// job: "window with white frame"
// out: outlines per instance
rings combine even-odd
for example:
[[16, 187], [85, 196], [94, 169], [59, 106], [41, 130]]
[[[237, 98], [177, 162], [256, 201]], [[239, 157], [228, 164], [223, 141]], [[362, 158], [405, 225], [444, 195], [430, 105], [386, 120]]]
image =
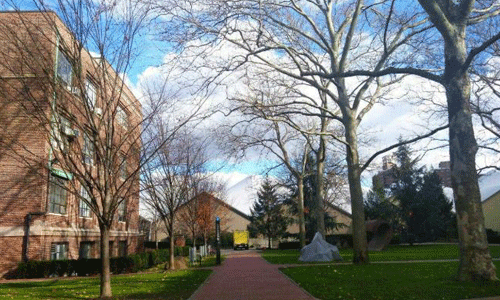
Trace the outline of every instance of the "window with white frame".
[[72, 82], [72, 66], [68, 58], [63, 51], [59, 51], [58, 55], [57, 66], [57, 75], [67, 86], [71, 86]]
[[123, 222], [127, 221], [126, 220], [126, 210], [127, 202], [125, 198], [121, 198], [118, 207], [118, 221]]
[[84, 133], [83, 138], [84, 138], [82, 150], [82, 157], [83, 163], [90, 165], [93, 165], [94, 151], [94, 146], [92, 138], [86, 133]]
[[62, 260], [67, 259], [67, 255], [68, 245], [67, 243], [52, 243], [51, 248], [51, 256], [50, 254], [51, 260]]
[[91, 213], [91, 210], [89, 204], [91, 200], [89, 194], [86, 189], [82, 186], [81, 189], [81, 198], [79, 202], [79, 216], [82, 217], [89, 218]]
[[95, 108], [97, 96], [97, 91], [96, 87], [92, 82], [92, 81], [87, 78], [85, 84], [86, 96], [86, 100], [88, 104], [90, 109], [92, 110]]
[[66, 188], [67, 180], [51, 174], [49, 180], [49, 206], [48, 211], [51, 213], [66, 214], [67, 198], [67, 192]]
[[71, 129], [71, 125], [70, 121], [66, 118], [62, 116], [56, 116], [56, 120], [52, 124], [52, 134], [51, 138], [52, 144], [52, 148], [57, 151], [65, 152], [68, 148], [68, 140], [65, 134]]
[[120, 177], [122, 180], [126, 180], [128, 176], [127, 167], [127, 160], [125, 155], [121, 155], [120, 165], [119, 172]]
[[128, 124], [128, 117], [126, 112], [122, 107], [118, 105], [117, 108], [116, 113], [116, 117], [117, 123], [121, 126], [125, 128], [127, 128]]

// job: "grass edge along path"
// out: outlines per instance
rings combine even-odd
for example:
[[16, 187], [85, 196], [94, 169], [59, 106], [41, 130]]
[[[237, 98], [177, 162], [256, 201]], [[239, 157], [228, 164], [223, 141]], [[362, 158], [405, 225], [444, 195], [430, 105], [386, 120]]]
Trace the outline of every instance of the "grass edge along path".
[[[144, 273], [120, 275], [112, 276], [112, 283], [113, 299], [188, 299], [196, 290], [208, 277], [213, 272], [210, 270], [202, 270], [189, 269], [185, 270], [171, 271], [163, 273]], [[61, 280], [56, 279], [40, 281], [9, 282], [0, 284], [0, 298], [4, 299], [94, 299], [98, 297], [99, 293], [99, 277], [93, 277], [91, 278], [65, 279]]]
[[[302, 266], [279, 269], [288, 276], [300, 286], [317, 298], [325, 300], [334, 299], [364, 299], [368, 300], [383, 299], [405, 300], [416, 299], [437, 299], [448, 300], [467, 299], [483, 297], [500, 296], [500, 282], [465, 283], [456, 281], [455, 279], [458, 262], [422, 262], [409, 264], [405, 263], [356, 265], [334, 265]], [[500, 262], [495, 262], [499, 278], [500, 276]]]
[[[391, 245], [385, 250], [378, 252], [369, 252], [370, 261], [374, 262], [387, 261], [399, 261], [422, 260], [434, 260], [457, 259], [459, 258], [459, 252], [458, 245], [454, 244], [424, 244], [411, 246], [405, 245]], [[267, 250], [261, 253], [262, 257], [272, 264], [300, 264], [304, 262], [297, 261], [300, 255], [300, 250]], [[352, 249], [343, 249], [339, 251], [345, 262], [352, 262]], [[500, 258], [500, 245], [489, 245], [492, 258]]]

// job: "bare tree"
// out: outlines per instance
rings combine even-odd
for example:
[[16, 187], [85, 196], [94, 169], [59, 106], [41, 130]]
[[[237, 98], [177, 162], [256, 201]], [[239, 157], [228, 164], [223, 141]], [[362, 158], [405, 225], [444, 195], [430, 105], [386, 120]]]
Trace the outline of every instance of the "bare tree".
[[[145, 12], [127, 3], [122, 7], [110, 5], [100, 5], [91, 1], [59, 1], [55, 7], [46, 7], [43, 1], [33, 1], [33, 5], [45, 13], [19, 11], [13, 0], [11, 17], [2, 18], [1, 40], [9, 49], [2, 57], [2, 72], [15, 79], [5, 82], [8, 88], [3, 89], [5, 100], [22, 108], [24, 115], [36, 120], [41, 135], [45, 141], [49, 141], [49, 157], [33, 157], [28, 161], [29, 153], [18, 151], [24, 141], [16, 141], [16, 146], [8, 149], [28, 166], [39, 161], [40, 173], [49, 178], [49, 184], [75, 196], [84, 208], [94, 214], [100, 230], [100, 254], [102, 261], [101, 286], [101, 297], [111, 297], [109, 254], [109, 241], [111, 229], [121, 227], [116, 221], [125, 221], [127, 213], [132, 216], [138, 205], [141, 140], [141, 129], [144, 125], [141, 105], [125, 84], [123, 76], [129, 69], [135, 50], [134, 38], [143, 24]], [[49, 201], [46, 211], [65, 214], [66, 210], [65, 203]], [[23, 100], [18, 102], [19, 92], [24, 95]], [[59, 15], [47, 11], [54, 8]], [[130, 219], [129, 225], [139, 220]]]
[[[424, 32], [430, 27], [421, 14], [398, 13], [394, 9], [394, 1], [383, 1], [367, 5], [362, 0], [352, 1], [263, 1], [227, 1], [221, 2], [203, 1], [192, 7], [188, 1], [182, 3], [171, 1], [162, 2], [160, 9], [161, 13], [169, 14], [172, 26], [182, 30], [166, 34], [165, 38], [185, 45], [186, 37], [191, 40], [199, 37], [206, 43], [228, 42], [237, 48], [234, 56], [220, 67], [220, 71], [233, 70], [249, 62], [263, 73], [276, 72], [286, 77], [294, 79], [320, 92], [322, 101], [290, 101], [279, 106], [289, 113], [300, 113], [311, 116], [310, 108], [319, 109], [314, 114], [339, 124], [343, 127], [344, 136], [338, 141], [345, 144], [353, 221], [354, 263], [368, 263], [362, 191], [360, 181], [361, 173], [380, 152], [369, 158], [366, 164], [362, 164], [359, 155], [357, 130], [363, 118], [380, 99], [387, 87], [396, 82], [399, 78], [395, 77], [388, 80], [380, 80], [373, 77], [352, 81], [329, 75], [342, 73], [353, 66], [365, 65], [368, 70], [378, 71], [391, 62], [390, 57], [399, 47], [408, 44], [416, 34]], [[379, 35], [367, 35], [362, 33], [372, 30], [377, 33], [381, 27], [385, 31]], [[330, 132], [319, 132], [322, 137]], [[320, 164], [323, 159], [320, 153]]]
[[500, 49], [498, 45], [494, 45], [493, 56], [482, 64], [487, 71], [481, 74], [474, 72], [473, 81], [473, 100], [471, 103], [473, 111], [479, 118], [481, 126], [477, 136], [479, 148], [488, 156], [492, 156], [492, 158], [487, 160], [485, 165], [479, 170], [480, 172], [487, 169], [493, 169], [500, 170], [500, 148], [498, 147], [500, 139], [500, 73], [495, 66], [500, 53]]
[[[191, 131], [183, 130], [175, 138], [161, 146], [160, 150], [156, 152], [152, 158], [143, 170], [143, 191], [145, 195], [143, 202], [155, 212], [159, 215], [165, 226], [170, 239], [170, 269], [174, 269], [174, 253], [175, 248], [174, 241], [175, 235], [178, 225], [176, 223], [179, 218], [177, 214], [180, 208], [188, 202], [192, 197], [192, 192], [198, 185], [194, 182], [202, 180], [205, 172], [207, 140], [200, 142]], [[155, 127], [155, 131], [161, 142], [163, 139], [163, 134], [169, 131], [164, 124], [163, 119], [159, 119]]]
[[[435, 49], [433, 45], [423, 44], [424, 53], [430, 49], [433, 56], [424, 67], [408, 63], [401, 68], [393, 67], [372, 71], [357, 71], [339, 72], [330, 76], [356, 76], [360, 75], [373, 76], [381, 76], [389, 74], [411, 74], [423, 77], [442, 85], [446, 91], [447, 107], [449, 127], [449, 148], [451, 165], [452, 185], [457, 213], [460, 253], [459, 280], [497, 280], [496, 273], [488, 247], [484, 223], [476, 166], [476, 156], [478, 149], [472, 123], [470, 71], [474, 62], [481, 62], [487, 53], [500, 39], [500, 32], [498, 28], [498, 18], [500, 7], [496, 1], [452, 0], [436, 0], [428, 1], [420, 0], [418, 1], [441, 38], [443, 49]], [[443, 56], [438, 60], [434, 59], [439, 53]]]
[[[166, 93], [166, 83], [162, 80], [155, 90], [145, 94], [142, 106], [126, 85], [124, 77], [133, 61], [139, 53], [134, 39], [145, 23], [147, 10], [131, 1], [123, 1], [119, 3], [97, 3], [91, 0], [73, 1], [59, 1], [53, 6], [45, 6], [45, 1], [36, 1], [32, 3], [44, 13], [18, 11], [15, 1], [5, 1], [12, 4], [13, 13], [2, 15], [0, 32], [1, 40], [8, 50], [1, 53], [2, 85], [2, 106], [16, 109], [16, 114], [7, 115], [4, 131], [10, 133], [1, 141], [4, 151], [37, 178], [43, 178], [41, 186], [49, 185], [63, 196], [72, 195], [85, 213], [92, 212], [100, 232], [100, 254], [102, 265], [100, 297], [111, 297], [109, 237], [112, 229], [135, 225], [139, 220], [127, 219], [128, 215], [138, 219], [140, 185], [139, 172], [144, 165], [152, 162], [172, 139], [178, 130], [197, 115], [205, 98], [193, 97], [189, 112], [175, 115], [177, 123], [159, 137], [151, 133], [157, 120], [169, 114], [173, 103], [179, 99], [178, 95]], [[37, 140], [41, 146], [34, 151], [25, 144], [25, 139], [16, 138], [15, 132], [22, 133], [21, 120], [35, 120]], [[41, 210], [65, 214], [66, 202], [49, 201]], [[49, 157], [38, 150], [48, 148]], [[59, 16], [47, 10], [54, 9]], [[42, 217], [50, 220], [49, 214]]]

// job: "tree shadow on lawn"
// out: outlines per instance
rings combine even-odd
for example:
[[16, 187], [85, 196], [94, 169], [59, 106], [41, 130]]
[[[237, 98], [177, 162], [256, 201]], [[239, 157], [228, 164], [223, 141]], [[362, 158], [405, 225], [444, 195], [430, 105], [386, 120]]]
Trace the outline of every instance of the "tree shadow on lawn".
[[[182, 270], [180, 271], [150, 274], [119, 275], [112, 278], [112, 287], [113, 295], [112, 299], [186, 299], [204, 282], [211, 272], [208, 270]], [[96, 299], [99, 294], [99, 278], [87, 278], [83, 279], [38, 281], [7, 283], [0, 285], [0, 297], [8, 297], [14, 299]]]

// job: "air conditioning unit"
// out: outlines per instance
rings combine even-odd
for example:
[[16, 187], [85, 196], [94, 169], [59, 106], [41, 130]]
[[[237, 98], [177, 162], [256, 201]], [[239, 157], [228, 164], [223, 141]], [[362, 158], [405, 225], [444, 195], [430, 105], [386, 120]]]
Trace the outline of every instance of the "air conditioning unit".
[[94, 110], [95, 114], [99, 116], [102, 116], [102, 109], [97, 107], [95, 107]]
[[61, 129], [62, 133], [68, 137], [72, 137], [72, 138], [77, 136], [77, 131], [67, 126], [62, 126]]
[[75, 95], [80, 95], [80, 89], [77, 87], [71, 87], [71, 93]]

